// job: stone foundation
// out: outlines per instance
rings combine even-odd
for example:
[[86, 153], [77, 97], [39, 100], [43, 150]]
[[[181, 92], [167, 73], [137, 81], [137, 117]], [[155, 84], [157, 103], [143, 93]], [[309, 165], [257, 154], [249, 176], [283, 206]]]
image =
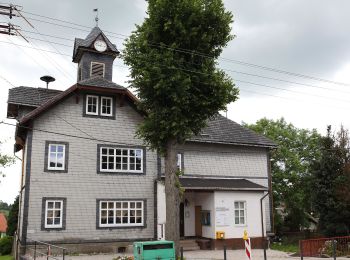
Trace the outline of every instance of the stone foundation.
[[[54, 256], [55, 255], [62, 255], [64, 251], [60, 248], [54, 247], [55, 246], [61, 247], [66, 249], [65, 254], [67, 255], [90, 254], [101, 254], [106, 253], [104, 254], [121, 253], [132, 253], [133, 247], [133, 241], [127, 242], [98, 242], [93, 242], [69, 243], [54, 243], [54, 246], [50, 246], [50, 254]], [[22, 254], [33, 256], [34, 252], [35, 246], [34, 244], [29, 244], [26, 246], [21, 246], [21, 256]], [[42, 253], [47, 254], [48, 250], [48, 246], [44, 245], [36, 245], [37, 252], [41, 252]], [[39, 253], [37, 253], [37, 256], [42, 255]]]
[[[216, 239], [211, 240], [211, 249], [223, 249], [224, 245], [226, 245], [226, 248], [229, 249], [243, 249], [245, 248], [244, 241], [242, 238], [233, 238], [231, 239], [224, 239], [220, 240]], [[250, 238], [251, 244], [251, 248], [254, 249], [263, 249], [264, 245], [264, 239], [261, 237], [253, 237], [255, 238]]]

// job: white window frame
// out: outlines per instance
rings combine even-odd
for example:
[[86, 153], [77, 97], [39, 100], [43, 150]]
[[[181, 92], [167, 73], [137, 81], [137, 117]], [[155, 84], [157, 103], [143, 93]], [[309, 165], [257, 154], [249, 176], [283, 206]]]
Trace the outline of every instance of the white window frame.
[[[101, 200], [99, 203], [99, 227], [135, 227], [144, 226], [144, 201], [142, 200]], [[118, 209], [122, 211], [126, 209], [128, 212], [128, 223], [115, 223], [116, 217], [116, 212]], [[130, 210], [141, 210], [141, 223], [135, 223], [130, 223]], [[102, 224], [102, 210], [107, 211], [107, 223], [108, 221], [108, 212], [109, 210], [113, 210], [113, 223], [111, 224]], [[123, 205], [122, 203], [128, 203], [128, 207], [127, 208], [123, 208], [123, 206], [120, 207], [122, 208], [116, 208], [116, 203], [121, 203], [121, 205]], [[113, 209], [109, 209], [108, 203], [114, 203], [114, 205]], [[107, 209], [102, 209], [102, 203], [107, 203]], [[130, 203], [135, 203], [135, 208], [131, 209], [130, 207]], [[137, 203], [141, 203], [141, 208], [136, 208]], [[135, 222], [136, 222], [136, 215], [135, 217]], [[123, 216], [120, 217], [123, 218]]]
[[103, 66], [103, 75], [102, 76], [104, 79], [105, 75], [105, 64], [104, 63], [92, 61], [90, 65], [90, 77], [93, 77], [92, 72], [92, 68], [93, 64], [102, 64]]
[[[138, 173], [143, 173], [143, 166], [144, 162], [143, 153], [143, 149], [139, 148], [131, 148], [119, 147], [115, 147], [101, 146], [100, 149], [100, 172], [114, 172], [118, 173], [119, 172]], [[102, 149], [114, 149], [114, 165], [113, 169], [108, 169], [102, 169], [102, 158], [103, 154], [102, 153]], [[128, 150], [128, 152], [127, 159], [128, 157], [127, 164], [127, 169], [120, 169], [116, 169], [116, 156], [117, 158], [116, 151], [117, 149], [124, 150]], [[130, 150], [135, 150], [135, 154], [137, 149], [138, 150], [141, 151], [141, 169], [139, 170], [130, 170]], [[107, 160], [107, 168], [108, 168], [108, 166], [109, 162]]]
[[[100, 112], [101, 116], [112, 116], [113, 114], [113, 98], [111, 97], [107, 97], [103, 96], [101, 97], [100, 108]], [[102, 107], [103, 105], [103, 100], [110, 100], [111, 107], [110, 108], [110, 113], [103, 113]]]
[[[234, 225], [237, 226], [247, 226], [247, 202], [243, 200], [236, 200], [238, 201], [234, 201]], [[236, 224], [236, 210], [243, 210], [240, 208], [236, 208], [235, 204], [237, 203], [244, 203], [244, 209], [243, 207], [244, 213], [244, 224], [241, 223]], [[240, 212], [238, 218], [240, 223], [240, 217], [241, 217]]]
[[[86, 104], [85, 111], [87, 115], [99, 115], [99, 96], [93, 95], [86, 95]], [[96, 112], [89, 112], [88, 109], [89, 102], [88, 104], [89, 97], [93, 98], [97, 100], [96, 105]]]
[[[62, 200], [46, 200], [45, 203], [45, 222], [44, 227], [47, 228], [62, 228], [63, 226], [63, 213], [64, 215], [63, 209], [63, 205], [64, 201]], [[55, 217], [53, 217], [53, 223], [51, 224], [47, 224], [48, 212], [48, 210], [53, 210], [53, 216], [54, 216], [54, 212], [58, 210], [55, 208], [55, 204], [56, 202], [60, 202], [61, 203], [60, 212], [60, 223], [58, 224], [54, 224], [54, 219]], [[52, 209], [48, 209], [48, 204], [49, 202], [53, 202], [54, 204], [54, 208]]]
[[182, 160], [183, 154], [179, 153], [177, 153], [177, 166], [178, 170], [182, 171], [183, 170], [182, 167]]
[[[66, 145], [64, 144], [54, 143], [50, 143], [48, 147], [48, 161], [47, 159], [48, 166], [47, 164], [48, 170], [65, 170], [66, 158]], [[51, 158], [51, 148], [52, 146], [63, 146], [63, 162], [62, 167], [54, 167], [50, 166]], [[57, 151], [57, 147], [56, 148], [56, 153], [55, 151], [56, 157], [56, 165], [57, 163], [57, 156], [58, 152]]]

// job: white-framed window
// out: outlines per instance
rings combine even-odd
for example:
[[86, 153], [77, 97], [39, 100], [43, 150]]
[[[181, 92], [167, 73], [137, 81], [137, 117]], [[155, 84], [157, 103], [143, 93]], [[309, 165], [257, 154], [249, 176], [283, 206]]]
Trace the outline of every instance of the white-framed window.
[[110, 97], [101, 97], [101, 105], [100, 112], [102, 116], [111, 116], [113, 115], [112, 111], [113, 107], [113, 99]]
[[63, 220], [63, 200], [46, 200], [45, 205], [45, 228], [61, 228], [63, 227], [62, 222], [63, 224], [62, 218]]
[[184, 170], [182, 168], [182, 162], [183, 158], [181, 157], [184, 156], [180, 153], [178, 153], [177, 156], [177, 169], [180, 171]]
[[235, 201], [234, 204], [234, 221], [235, 225], [245, 225], [247, 224], [246, 217], [247, 210], [246, 209], [246, 201]]
[[130, 172], [143, 173], [143, 150], [135, 148], [126, 148], [104, 147], [100, 147], [100, 171], [111, 172]]
[[123, 200], [119, 201], [117, 200], [115, 201], [100, 201], [99, 206], [100, 207], [99, 214], [100, 217], [99, 224], [100, 227], [109, 227], [130, 226], [144, 226], [144, 201], [140, 200], [133, 200], [127, 201]]
[[86, 98], [86, 114], [91, 115], [98, 115], [99, 99], [99, 97], [97, 96], [91, 95], [87, 95]]
[[48, 169], [51, 170], [65, 170], [65, 144], [49, 144], [48, 151]]
[[105, 65], [104, 63], [96, 62], [91, 62], [90, 73], [90, 78], [99, 76], [100, 77], [104, 77], [105, 71]]

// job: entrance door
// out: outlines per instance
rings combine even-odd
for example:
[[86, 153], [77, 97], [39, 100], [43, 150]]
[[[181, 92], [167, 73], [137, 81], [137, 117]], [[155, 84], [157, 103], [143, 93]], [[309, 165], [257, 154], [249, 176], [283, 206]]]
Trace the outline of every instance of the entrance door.
[[180, 203], [180, 237], [184, 237], [184, 203]]
[[202, 230], [201, 213], [202, 209], [201, 206], [195, 206], [195, 235], [198, 237], [202, 237]]

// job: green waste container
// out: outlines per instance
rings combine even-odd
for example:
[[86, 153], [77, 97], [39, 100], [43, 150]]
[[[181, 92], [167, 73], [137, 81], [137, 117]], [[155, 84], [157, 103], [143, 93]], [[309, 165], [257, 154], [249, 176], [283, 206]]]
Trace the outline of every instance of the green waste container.
[[174, 242], [172, 241], [166, 241], [162, 240], [164, 241], [156, 241], [138, 242], [134, 242], [133, 246], [134, 256], [134, 260], [175, 260], [175, 249]]

